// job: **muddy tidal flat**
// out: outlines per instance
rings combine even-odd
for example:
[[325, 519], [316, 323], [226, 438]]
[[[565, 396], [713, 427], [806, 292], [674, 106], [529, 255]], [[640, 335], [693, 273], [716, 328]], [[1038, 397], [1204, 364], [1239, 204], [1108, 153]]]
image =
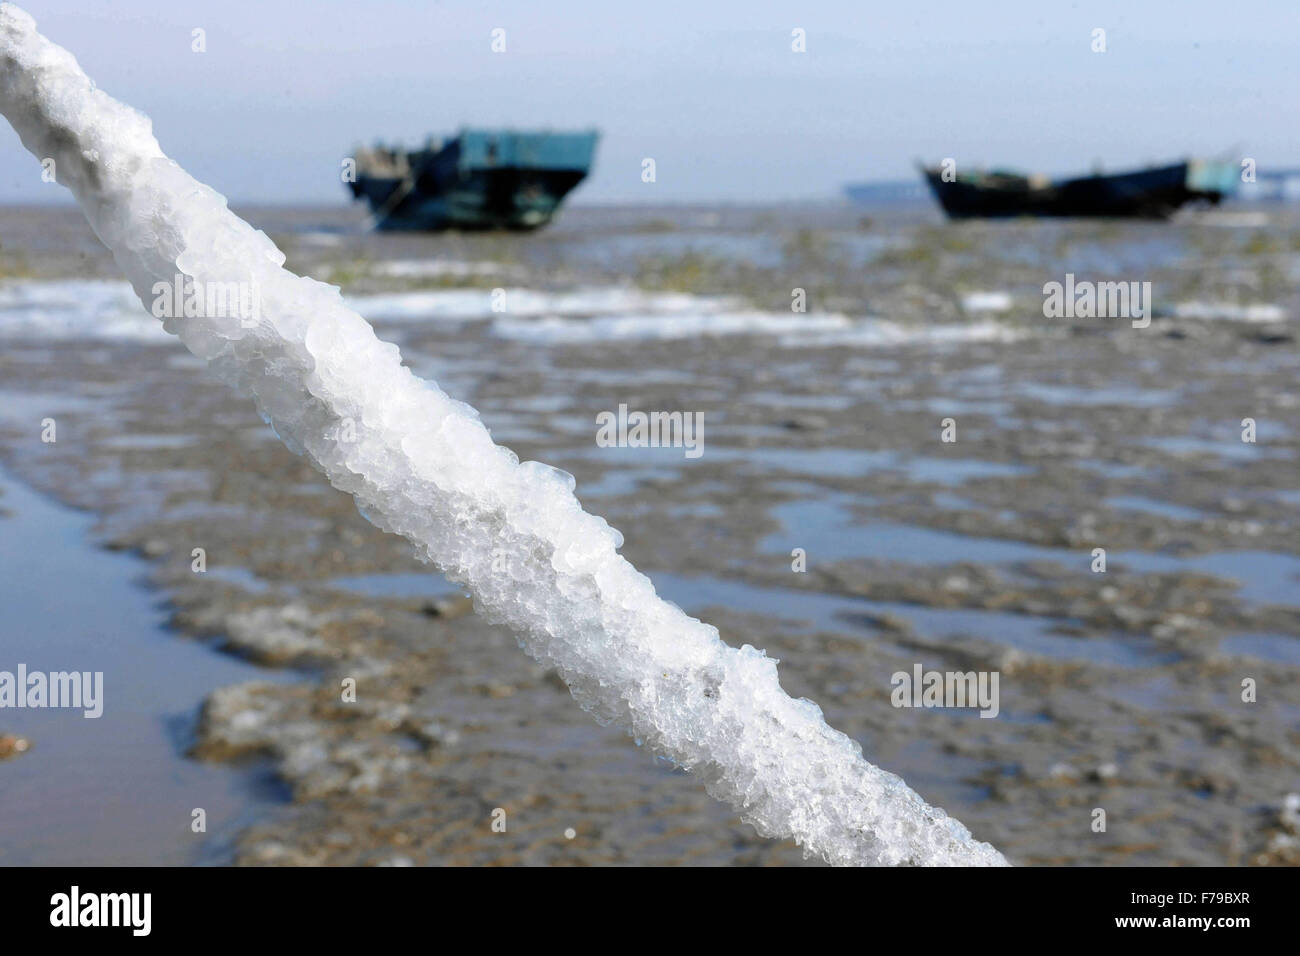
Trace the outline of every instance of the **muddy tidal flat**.
[[[335, 284], [416, 372], [477, 408], [499, 444], [573, 474], [579, 499], [624, 534], [623, 554], [682, 608], [778, 659], [786, 691], [813, 700], [866, 754], [1021, 865], [1297, 865], [1300, 856], [1300, 578], [1300, 208], [1259, 203], [1184, 214], [1172, 222], [943, 223], [928, 205], [830, 206], [573, 208], [538, 235], [424, 236], [364, 233], [355, 209], [239, 209], [288, 253], [288, 268]], [[404, 540], [379, 532], [144, 311], [74, 208], [0, 209], [0, 549], [4, 549], [0, 671], [24, 662], [105, 672], [105, 732], [78, 715], [0, 716], [0, 805], [0, 863], [74, 859], [78, 820], [119, 821], [93, 862], [416, 865], [809, 864], [795, 845], [761, 839], [684, 773], [588, 718], [561, 682], [474, 613], [473, 598], [413, 558]], [[895, 707], [892, 677], [924, 671], [997, 673], [1000, 701], [991, 719], [970, 708]], [[1076, 281], [1152, 283], [1146, 319], [1044, 317], [1044, 284]], [[599, 416], [621, 408], [700, 416], [700, 449], [605, 446], [597, 441]], [[212, 816], [205, 832], [189, 826], [197, 806]]]

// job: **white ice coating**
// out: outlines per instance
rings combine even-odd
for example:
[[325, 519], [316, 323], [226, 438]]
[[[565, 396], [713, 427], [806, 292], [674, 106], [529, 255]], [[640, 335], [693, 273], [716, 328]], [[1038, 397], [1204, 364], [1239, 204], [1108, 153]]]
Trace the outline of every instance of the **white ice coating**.
[[[152, 285], [181, 273], [205, 282], [246, 281], [260, 288], [262, 319], [247, 329], [235, 318], [168, 318], [163, 325], [225, 380], [252, 398], [287, 447], [306, 456], [380, 528], [406, 536], [424, 558], [473, 592], [479, 612], [513, 631], [528, 654], [558, 671], [579, 703], [599, 721], [615, 725], [691, 772], [765, 836], [794, 838], [805, 850], [835, 864], [1004, 865], [1003, 857], [942, 811], [928, 805], [898, 777], [866, 762], [857, 743], [827, 725], [817, 704], [788, 697], [779, 686], [775, 662], [753, 647], [729, 648], [714, 629], [658, 597], [651, 582], [617, 553], [621, 536], [602, 519], [585, 513], [573, 495], [573, 477], [495, 445], [474, 410], [403, 368], [397, 346], [379, 341], [369, 323], [343, 305], [339, 289], [283, 270], [284, 256], [267, 237], [228, 211], [222, 196], [189, 176], [160, 150], [147, 118], [96, 89], [71, 54], [40, 36], [30, 15], [9, 4], [0, 6], [0, 108], [35, 157], [55, 159], [58, 181], [71, 189], [143, 303], [152, 303]], [[354, 422], [356, 441], [340, 441], [342, 422]]]

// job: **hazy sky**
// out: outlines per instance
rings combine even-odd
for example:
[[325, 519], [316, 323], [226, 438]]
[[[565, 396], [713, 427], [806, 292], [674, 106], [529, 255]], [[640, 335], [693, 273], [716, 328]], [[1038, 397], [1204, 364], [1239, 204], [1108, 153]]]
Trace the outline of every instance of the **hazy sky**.
[[[593, 175], [575, 196], [578, 201], [776, 200], [833, 197], [845, 181], [907, 178], [915, 156], [1064, 172], [1205, 154], [1252, 156], [1261, 164], [1300, 165], [1300, 1], [1082, 0], [835, 0], [777, 3], [760, 0], [522, 0], [518, 2], [393, 0], [24, 0], [44, 33], [73, 52], [102, 89], [149, 114], [164, 149], [196, 176], [236, 201], [345, 201], [338, 164], [356, 142], [382, 137], [414, 143], [464, 124], [601, 128], [604, 135]], [[0, 125], [0, 203], [63, 200], [5, 123]], [[658, 182], [641, 183], [641, 158], [656, 159]], [[791, 52], [791, 30], [806, 30], [807, 53]], [[491, 30], [505, 29], [506, 53], [491, 52]], [[1092, 30], [1105, 28], [1107, 52], [1092, 53]], [[207, 52], [192, 53], [192, 29], [205, 29]]]

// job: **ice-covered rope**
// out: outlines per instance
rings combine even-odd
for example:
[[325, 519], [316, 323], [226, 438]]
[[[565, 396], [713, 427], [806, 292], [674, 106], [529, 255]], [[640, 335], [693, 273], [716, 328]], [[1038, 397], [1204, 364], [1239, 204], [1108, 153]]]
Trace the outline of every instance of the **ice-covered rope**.
[[189, 176], [162, 152], [147, 118], [96, 89], [69, 53], [40, 36], [30, 15], [7, 3], [0, 7], [0, 108], [35, 157], [54, 160], [57, 181], [69, 187], [146, 307], [155, 300], [153, 286], [182, 274], [202, 284], [240, 282], [260, 295], [260, 317], [171, 317], [163, 325], [225, 380], [252, 398], [288, 448], [311, 459], [335, 487], [354, 495], [363, 514], [378, 527], [408, 537], [422, 557], [473, 592], [479, 613], [515, 632], [527, 654], [560, 673], [579, 703], [602, 723], [613, 724], [691, 772], [765, 836], [793, 838], [809, 852], [836, 864], [1004, 864], [1002, 856], [940, 810], [929, 806], [898, 777], [868, 764], [855, 741], [828, 726], [814, 702], [790, 699], [779, 686], [775, 662], [750, 646], [729, 648], [714, 629], [658, 597], [651, 582], [617, 553], [621, 536], [602, 519], [585, 513], [574, 496], [572, 477], [495, 445], [473, 409], [402, 367], [397, 346], [379, 341], [369, 323], [343, 305], [339, 289], [286, 271], [283, 255], [267, 237], [227, 210], [224, 197]]

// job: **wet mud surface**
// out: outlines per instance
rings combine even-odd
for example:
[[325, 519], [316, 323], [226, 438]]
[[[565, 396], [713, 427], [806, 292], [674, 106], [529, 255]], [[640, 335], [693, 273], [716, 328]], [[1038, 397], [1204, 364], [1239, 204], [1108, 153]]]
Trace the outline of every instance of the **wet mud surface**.
[[[579, 500], [625, 534], [624, 554], [685, 610], [777, 658], [786, 690], [812, 699], [877, 762], [1021, 864], [1295, 864], [1300, 833], [1285, 797], [1300, 788], [1300, 363], [1295, 341], [1300, 218], [1273, 209], [1263, 222], [1217, 213], [1164, 225], [1011, 223], [949, 230], [922, 212], [873, 216], [837, 209], [804, 220], [781, 211], [575, 212], [536, 239], [358, 236], [326, 212], [265, 214], [295, 268], [341, 283], [416, 371], [478, 408], [499, 443], [575, 475]], [[9, 474], [95, 517], [94, 544], [138, 554], [177, 639], [207, 640], [275, 677], [221, 688], [201, 702], [188, 746], [195, 761], [269, 764], [288, 794], [234, 838], [230, 856], [240, 864], [788, 864], [804, 862], [797, 846], [760, 839], [683, 773], [587, 718], [561, 683], [473, 613], [472, 600], [363, 520], [350, 500], [281, 446], [250, 402], [234, 397], [176, 343], [9, 335], [0, 358], [0, 461]], [[1154, 282], [1153, 321], [1044, 319], [1041, 285], [1067, 272]], [[573, 324], [717, 311], [788, 317], [794, 287], [808, 291], [809, 317], [846, 315], [851, 325], [658, 335], [634, 323], [592, 336]], [[595, 442], [597, 415], [619, 407], [702, 413], [704, 454], [689, 459], [680, 448], [603, 448]], [[1000, 712], [893, 707], [891, 674], [925, 670], [999, 672]], [[19, 258], [5, 241], [10, 282], [52, 282], [112, 272], [69, 223], [67, 237]], [[488, 304], [494, 288], [564, 295], [603, 287], [633, 297], [497, 313]], [[701, 297], [671, 307], [634, 298], [655, 293]], [[58, 421], [57, 442], [39, 440], [45, 417]], [[561, 332], [532, 334], [551, 317]]]

